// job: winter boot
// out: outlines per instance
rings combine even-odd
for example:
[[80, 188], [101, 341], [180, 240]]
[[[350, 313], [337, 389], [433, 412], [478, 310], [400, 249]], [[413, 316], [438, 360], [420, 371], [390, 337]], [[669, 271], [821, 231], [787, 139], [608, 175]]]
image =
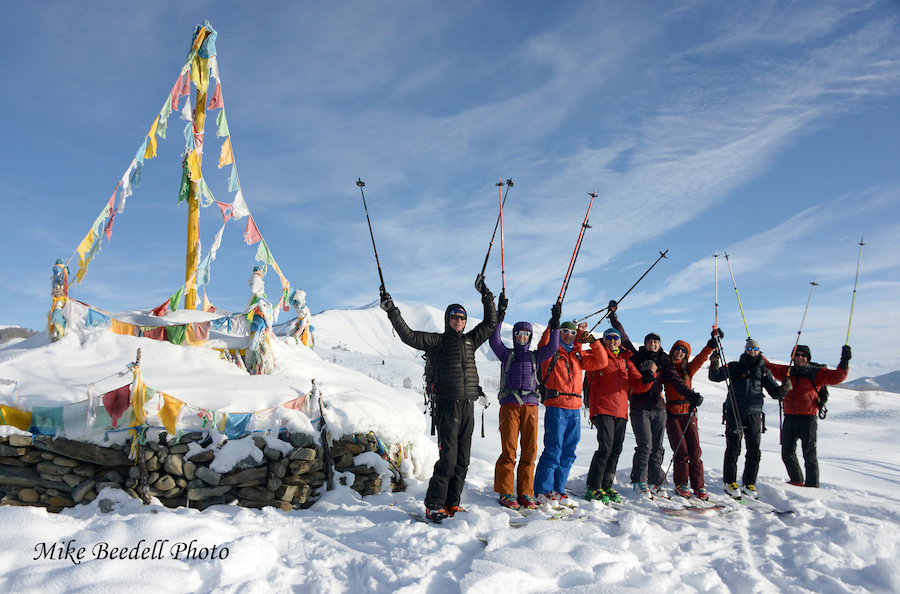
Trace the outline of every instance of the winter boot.
[[499, 498], [499, 502], [502, 506], [510, 509], [517, 510], [520, 508], [520, 504], [514, 496], [510, 494], [502, 494]]
[[695, 497], [703, 501], [709, 501], [709, 495], [704, 486], [695, 490], [694, 493]]
[[560, 506], [571, 508], [578, 508], [578, 503], [571, 499], [564, 493], [555, 493], [555, 498], [558, 502]]
[[536, 500], [539, 505], [544, 506], [551, 508], [555, 508], [559, 507], [559, 503], [553, 496], [553, 492], [549, 493], [542, 493], [537, 495]]
[[683, 484], [675, 486], [675, 493], [679, 496], [685, 498], [689, 498], [691, 495], [688, 484]]
[[622, 501], [622, 499], [619, 493], [610, 487], [609, 489], [604, 490], [604, 492], [608, 498], [610, 502], [618, 503]]
[[451, 517], [445, 508], [436, 508], [434, 509], [426, 509], [425, 514], [426, 519], [434, 523], [441, 523], [445, 519]]
[[524, 494], [518, 497], [518, 502], [521, 508], [528, 509], [536, 509], [538, 506], [538, 504], [534, 497], [528, 494]]
[[455, 506], [449, 506], [447, 509], [448, 513], [451, 518], [453, 517], [458, 513], [463, 513], [467, 512], [467, 510], [457, 505]]
[[726, 483], [725, 488], [725, 492], [730, 496], [735, 499], [741, 499], [741, 493], [740, 489], [737, 484], [738, 483]]
[[600, 501], [603, 503], [608, 503], [609, 499], [608, 495], [601, 489], [592, 489], [588, 488], [585, 495], [585, 499], [589, 501], [595, 500]]
[[670, 496], [667, 491], [663, 485], [658, 485], [651, 487], [650, 492], [653, 497], [658, 498], [670, 499]]
[[651, 494], [650, 489], [647, 483], [642, 482], [638, 482], [633, 484], [634, 489], [635, 493], [642, 497], [650, 498]]
[[754, 485], [744, 485], [742, 489], [742, 493], [754, 499], [758, 499], [758, 492]]

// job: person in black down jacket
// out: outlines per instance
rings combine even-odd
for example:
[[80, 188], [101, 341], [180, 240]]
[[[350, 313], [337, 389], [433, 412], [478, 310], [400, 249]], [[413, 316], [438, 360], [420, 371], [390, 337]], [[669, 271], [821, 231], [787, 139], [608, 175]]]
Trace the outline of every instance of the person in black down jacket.
[[[763, 406], [764, 402], [763, 388], [774, 398], [780, 400], [790, 389], [790, 381], [786, 380], [782, 387], [777, 383], [762, 356], [758, 341], [748, 338], [744, 352], [739, 359], [722, 367], [717, 350], [710, 356], [709, 379], [714, 382], [729, 380], [731, 387], [725, 401], [726, 448], [724, 457], [723, 476], [726, 493], [737, 499], [741, 498], [741, 492], [755, 499], [758, 495], [755, 484], [759, 470], [761, 435], [764, 430]], [[739, 489], [737, 483], [737, 465], [741, 450], [741, 432], [746, 442], [745, 466], [742, 478], [743, 488]]]
[[636, 444], [631, 475], [631, 479], [635, 492], [643, 496], [655, 496], [668, 497], [664, 486], [668, 481], [662, 465], [665, 454], [665, 432], [666, 422], [665, 387], [667, 383], [686, 400], [692, 402], [699, 401], [700, 395], [685, 383], [673, 366], [669, 357], [661, 347], [659, 334], [654, 333], [646, 334], [644, 345], [637, 349], [629, 339], [617, 317], [615, 300], [609, 303], [609, 319], [615, 329], [620, 333], [622, 346], [633, 353], [631, 361], [641, 373], [643, 382], [654, 384], [645, 393], [630, 395], [630, 417]]
[[439, 458], [434, 467], [433, 475], [429, 483], [424, 502], [427, 519], [437, 522], [464, 510], [459, 505], [469, 462], [474, 420], [474, 401], [482, 395], [475, 359], [475, 350], [489, 339], [498, 321], [498, 315], [493, 302], [493, 296], [484, 283], [483, 277], [479, 274], [474, 285], [481, 294], [485, 319], [472, 330], [464, 333], [468, 315], [462, 305], [454, 304], [447, 307], [444, 318], [445, 328], [443, 333], [416, 331], [409, 328], [388, 293], [382, 292], [380, 305], [387, 313], [390, 321], [402, 342], [416, 349], [423, 350], [432, 361], [435, 369], [433, 378], [434, 418], [438, 434]]

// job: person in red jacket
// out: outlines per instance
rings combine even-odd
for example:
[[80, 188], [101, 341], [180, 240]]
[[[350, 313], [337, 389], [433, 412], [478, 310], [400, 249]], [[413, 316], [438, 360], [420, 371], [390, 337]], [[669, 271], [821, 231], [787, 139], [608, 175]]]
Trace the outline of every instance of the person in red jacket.
[[597, 431], [598, 448], [593, 456], [587, 478], [587, 488], [585, 496], [586, 500], [599, 500], [605, 503], [610, 501], [621, 502], [621, 497], [612, 487], [615, 477], [618, 460], [622, 450], [627, 422], [629, 405], [629, 395], [644, 393], [652, 387], [653, 382], [643, 383], [641, 373], [631, 361], [632, 353], [621, 346], [621, 338], [618, 330], [610, 328], [603, 332], [603, 344], [607, 351], [608, 363], [603, 369], [586, 372], [585, 381], [588, 396], [591, 422]]
[[[673, 451], [673, 467], [675, 492], [685, 498], [690, 497], [689, 483], [696, 497], [702, 500], [708, 500], [709, 496], [705, 487], [703, 463], [701, 459], [702, 451], [700, 445], [697, 418], [695, 412], [702, 400], [691, 402], [679, 394], [671, 384], [665, 382], [665, 392], [667, 413], [666, 426], [669, 441]], [[691, 345], [685, 341], [679, 340], [675, 342], [670, 351], [669, 358], [675, 370], [687, 386], [692, 387], [692, 378], [707, 360], [717, 346], [714, 336], [695, 358], [691, 360]]]
[[[784, 419], [782, 430], [782, 458], [790, 478], [789, 483], [796, 486], [819, 487], [819, 472], [817, 458], [817, 432], [818, 392], [823, 386], [839, 384], [847, 378], [851, 349], [848, 345], [843, 346], [841, 358], [837, 369], [831, 370], [810, 361], [810, 348], [805, 345], [797, 345], [793, 355], [793, 365], [781, 365], [772, 363], [766, 360], [766, 365], [777, 380], [785, 380], [789, 371], [792, 389], [783, 398]], [[796, 454], [796, 441], [800, 439], [806, 471], [805, 484], [803, 473]]]
[[[576, 457], [575, 451], [580, 439], [580, 412], [582, 401], [583, 370], [602, 369], [608, 364], [607, 351], [601, 342], [586, 332], [587, 324], [582, 322], [576, 330], [575, 324], [569, 321], [562, 323], [559, 332], [560, 345], [556, 353], [547, 361], [541, 364], [541, 376], [543, 380], [543, 402], [545, 406], [544, 429], [544, 445], [535, 474], [535, 490], [539, 503], [553, 507], [561, 505], [575, 506], [565, 493], [565, 486], [570, 469]], [[547, 328], [540, 339], [539, 348], [549, 343], [551, 330]], [[583, 349], [585, 341], [590, 343], [590, 349]]]

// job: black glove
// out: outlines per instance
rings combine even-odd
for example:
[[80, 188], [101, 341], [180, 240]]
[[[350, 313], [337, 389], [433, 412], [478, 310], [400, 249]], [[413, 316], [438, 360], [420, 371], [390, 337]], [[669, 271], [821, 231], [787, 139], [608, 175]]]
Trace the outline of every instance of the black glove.
[[610, 324], [614, 327], [617, 325], [618, 321], [617, 315], [614, 311], [610, 313], [609, 312], [608, 318], [610, 322]]
[[617, 309], [617, 302], [614, 300], [610, 300], [610, 301], [607, 308], [610, 314], [611, 315], [615, 313]]
[[550, 329], [553, 330], [558, 330], [560, 326], [560, 322], [562, 310], [562, 305], [558, 302], [552, 306], [551, 310]]
[[688, 398], [690, 405], [690, 410], [693, 411], [701, 405], [703, 401], [703, 397], [699, 393], [695, 391], [691, 391], [691, 392]]
[[848, 344], [842, 347], [842, 351], [841, 358], [839, 363], [838, 368], [843, 369], [848, 369], [849, 365], [849, 361], [851, 358], [851, 348]]
[[388, 312], [395, 308], [395, 306], [390, 295], [386, 291], [382, 291], [380, 295], [380, 306], [384, 311]]
[[707, 344], [708, 347], [715, 350], [718, 346], [717, 339], [720, 340], [724, 337], [724, 332], [719, 328], [714, 328], [711, 333], [711, 338]]
[[508, 305], [508, 300], [505, 295], [505, 291], [502, 291], [498, 299], [498, 311], [499, 321], [502, 322], [505, 317], [506, 310]]
[[477, 291], [483, 295], [485, 293], [486, 289], [484, 275], [478, 274], [475, 281], [475, 287]]

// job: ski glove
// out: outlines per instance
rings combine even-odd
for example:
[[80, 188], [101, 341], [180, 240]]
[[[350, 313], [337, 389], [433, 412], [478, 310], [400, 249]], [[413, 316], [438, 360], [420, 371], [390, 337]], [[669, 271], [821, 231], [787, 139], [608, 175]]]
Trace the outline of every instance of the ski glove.
[[610, 301], [607, 308], [611, 315], [615, 313], [617, 309], [617, 302], [614, 300], [610, 300]]
[[477, 291], [483, 295], [486, 291], [485, 280], [484, 275], [478, 274], [475, 281], [475, 287]]
[[551, 311], [550, 330], [558, 330], [560, 326], [560, 323], [562, 308], [561, 304], [558, 302], [552, 306]]
[[499, 321], [502, 322], [505, 317], [505, 313], [508, 305], [508, 300], [505, 295], [505, 291], [502, 291], [498, 299], [498, 311]]
[[851, 358], [851, 348], [848, 344], [842, 347], [842, 351], [841, 358], [839, 363], [838, 368], [843, 369], [848, 369], [849, 365], [849, 361]]
[[709, 366], [709, 374], [711, 375], [718, 372], [720, 368], [720, 356], [718, 350], [714, 350], [711, 354], [709, 358], [710, 365]]
[[721, 340], [724, 336], [724, 332], [719, 328], [714, 328], [711, 333], [711, 338], [706, 345], [711, 349], [716, 350], [718, 345], [717, 340]]
[[388, 312], [396, 307], [395, 306], [390, 295], [385, 291], [380, 294], [380, 306], [384, 311]]
[[779, 401], [783, 399], [793, 388], [792, 383], [789, 378], [786, 378], [782, 384], [777, 396], [776, 397]]
[[703, 401], [703, 397], [699, 393], [695, 391], [691, 391], [688, 398], [690, 405], [690, 410], [693, 411], [701, 405]]

